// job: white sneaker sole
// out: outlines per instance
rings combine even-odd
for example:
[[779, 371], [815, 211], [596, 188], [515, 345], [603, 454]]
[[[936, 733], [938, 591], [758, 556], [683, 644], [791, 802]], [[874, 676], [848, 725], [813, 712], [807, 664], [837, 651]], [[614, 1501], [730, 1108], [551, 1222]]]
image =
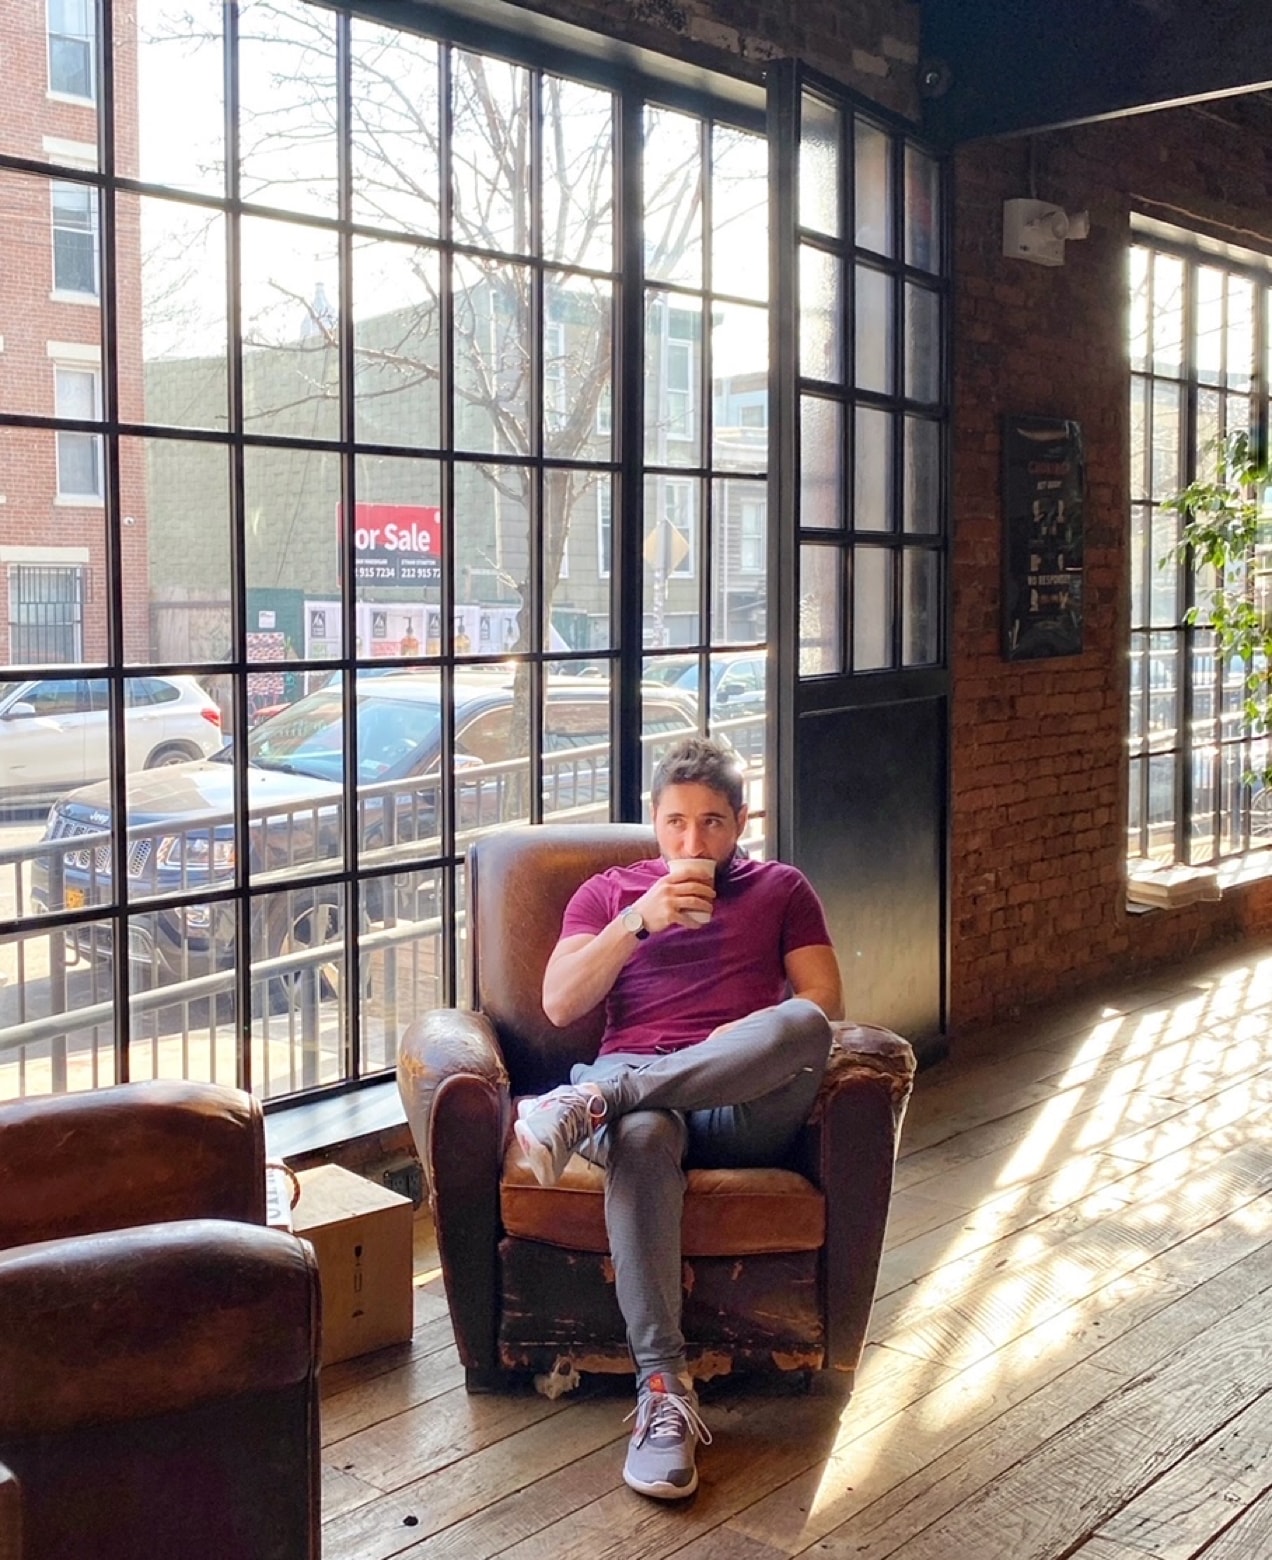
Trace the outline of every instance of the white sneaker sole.
[[694, 1467], [692, 1481], [687, 1486], [674, 1486], [663, 1481], [651, 1482], [642, 1481], [629, 1472], [625, 1465], [623, 1472], [624, 1481], [631, 1489], [645, 1496], [663, 1500], [675, 1500], [687, 1498], [695, 1493], [699, 1483], [697, 1469]]
[[559, 1179], [551, 1152], [535, 1135], [522, 1119], [518, 1119], [514, 1127], [516, 1139], [531, 1168], [536, 1180], [541, 1186], [548, 1187], [556, 1185]]

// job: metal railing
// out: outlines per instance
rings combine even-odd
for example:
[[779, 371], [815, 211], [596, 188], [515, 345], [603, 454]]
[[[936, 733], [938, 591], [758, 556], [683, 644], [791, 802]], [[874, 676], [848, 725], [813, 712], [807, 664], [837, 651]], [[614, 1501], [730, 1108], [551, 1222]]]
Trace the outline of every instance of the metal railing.
[[[444, 872], [455, 870], [475, 838], [530, 818], [528, 760], [521, 758], [460, 768], [453, 781], [454, 854], [443, 855], [439, 828], [441, 781], [437, 775], [360, 786], [352, 832], [358, 869], [348, 870], [344, 796], [331, 786], [315, 797], [251, 808], [241, 837], [229, 812], [129, 825], [121, 831], [55, 807], [45, 838], [0, 850], [0, 1098], [99, 1086], [116, 1080], [125, 1046], [130, 1076], [166, 1075], [239, 1083], [247, 1076], [262, 1097], [294, 1093], [354, 1076], [348, 1017], [352, 999], [360, 1003], [361, 1074], [391, 1067], [399, 1033], [416, 1013], [442, 1000], [446, 939], [463, 939], [463, 915], [444, 920]], [[596, 743], [544, 755], [541, 815], [549, 821], [583, 822], [610, 818], [609, 744]], [[124, 1014], [117, 1010], [113, 964], [121, 933], [129, 962], [129, 993]], [[742, 753], [764, 718], [755, 714], [720, 724]], [[235, 946], [236, 910], [244, 874], [249, 885], [249, 948]], [[247, 952], [251, 1013], [238, 1013], [238, 965]], [[128, 910], [122, 911], [114, 882], [115, 845], [126, 863]], [[752, 772], [748, 794], [753, 810], [762, 811], [763, 776]], [[356, 979], [349, 979], [346, 923], [352, 917]], [[648, 767], [675, 733], [647, 741]]]

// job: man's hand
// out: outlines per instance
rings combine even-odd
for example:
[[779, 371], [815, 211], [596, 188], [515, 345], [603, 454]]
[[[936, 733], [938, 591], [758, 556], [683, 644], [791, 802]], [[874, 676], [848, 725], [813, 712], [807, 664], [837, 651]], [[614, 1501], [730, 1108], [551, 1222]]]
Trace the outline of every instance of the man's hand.
[[711, 914], [716, 891], [712, 883], [698, 878], [674, 878], [668, 875], [661, 878], [630, 907], [640, 911], [646, 927], [652, 933], [663, 931], [673, 925], [693, 927], [705, 924], [700, 918]]

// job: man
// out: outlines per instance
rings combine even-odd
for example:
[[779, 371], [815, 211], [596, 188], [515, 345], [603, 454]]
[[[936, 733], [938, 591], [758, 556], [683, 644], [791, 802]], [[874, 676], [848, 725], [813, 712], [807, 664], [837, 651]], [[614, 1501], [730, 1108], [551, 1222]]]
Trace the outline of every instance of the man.
[[[652, 786], [654, 829], [662, 856], [604, 872], [584, 883], [570, 901], [544, 977], [543, 1007], [552, 1023], [565, 1027], [604, 1000], [607, 1018], [597, 1062], [574, 1067], [570, 1083], [521, 1104], [515, 1131], [539, 1182], [553, 1185], [577, 1149], [606, 1169], [605, 1213], [618, 1297], [637, 1374], [638, 1400], [623, 1476], [633, 1490], [666, 1500], [687, 1497], [697, 1488], [696, 1444], [709, 1441], [687, 1367], [681, 1323], [681, 1224], [686, 1166], [713, 1167], [780, 1162], [810, 1112], [831, 1045], [829, 1020], [842, 1017], [841, 977], [820, 902], [801, 872], [785, 863], [752, 861], [736, 849], [748, 817], [735, 757], [714, 743], [694, 736], [674, 746], [658, 766]], [[668, 864], [684, 857], [714, 863], [714, 882], [673, 875]]]

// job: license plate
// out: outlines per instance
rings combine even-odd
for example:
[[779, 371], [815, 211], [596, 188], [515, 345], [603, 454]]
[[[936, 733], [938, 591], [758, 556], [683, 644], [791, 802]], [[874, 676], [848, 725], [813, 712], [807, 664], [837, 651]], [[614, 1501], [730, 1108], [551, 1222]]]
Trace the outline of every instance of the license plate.
[[83, 908], [86, 902], [84, 890], [73, 887], [67, 887], [65, 893], [65, 908], [73, 910]]

